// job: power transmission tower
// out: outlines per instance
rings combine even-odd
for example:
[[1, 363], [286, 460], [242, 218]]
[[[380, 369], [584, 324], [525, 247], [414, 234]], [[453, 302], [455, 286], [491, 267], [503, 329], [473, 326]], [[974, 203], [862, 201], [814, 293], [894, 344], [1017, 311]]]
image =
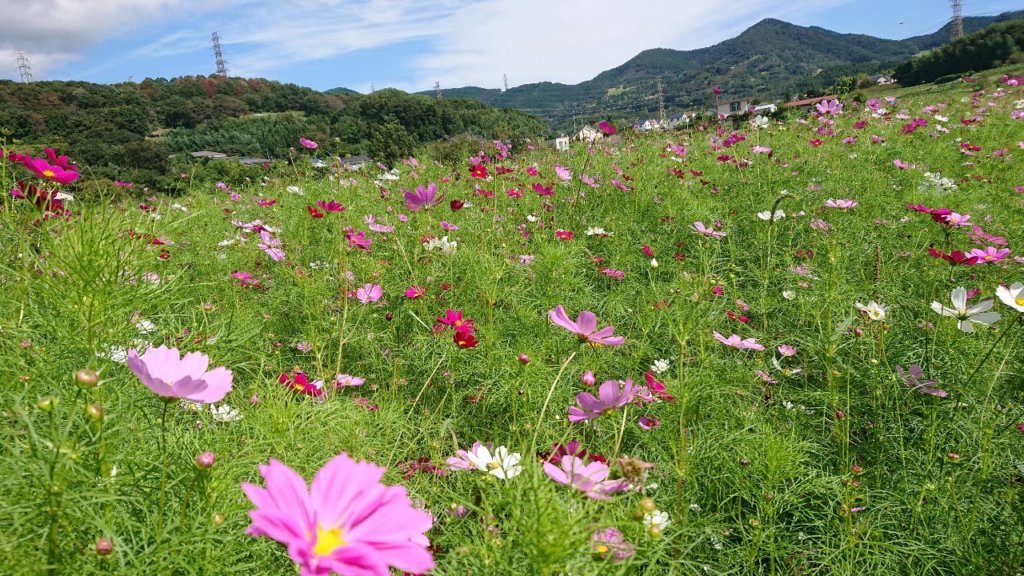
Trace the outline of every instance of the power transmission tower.
[[218, 32], [212, 32], [211, 39], [216, 62], [216, 71], [217, 75], [226, 78], [228, 74], [228, 71], [225, 59], [224, 60], [222, 49]]
[[507, 74], [503, 74], [503, 87], [504, 85], [502, 92], [506, 92], [508, 89], [508, 81]]
[[952, 20], [952, 40], [958, 39], [964, 35], [962, 9], [962, 0], [952, 0], [953, 17]]
[[372, 83], [371, 82], [370, 88], [370, 92], [371, 94], [375, 93], [375, 85]]
[[435, 99], [437, 100], [441, 100], [443, 96], [442, 97], [442, 92], [440, 82], [436, 80], [434, 87], [435, 95]]
[[24, 52], [20, 50], [17, 53], [16, 63], [17, 63], [20, 76], [23, 83], [30, 83], [33, 79], [29, 61]]
[[664, 105], [664, 96], [663, 85], [660, 77], [658, 77], [657, 82], [657, 94], [660, 120], [663, 124], [666, 120], [666, 117]]

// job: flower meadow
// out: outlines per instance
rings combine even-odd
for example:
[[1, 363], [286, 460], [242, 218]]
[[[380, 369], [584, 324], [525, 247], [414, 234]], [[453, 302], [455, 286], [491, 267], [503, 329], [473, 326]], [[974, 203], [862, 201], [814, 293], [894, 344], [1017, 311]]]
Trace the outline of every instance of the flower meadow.
[[577, 143], [565, 154], [539, 144], [488, 143], [459, 165], [442, 165], [423, 153], [392, 168], [318, 173], [303, 163], [319, 146], [307, 137], [297, 141], [297, 162], [258, 168], [236, 182], [207, 182], [186, 173], [188, 193], [171, 197], [119, 183], [110, 187], [88, 180], [89, 167], [47, 150], [4, 144], [0, 178], [6, 190], [0, 222], [3, 443], [0, 455], [0, 564], [9, 574], [481, 574], [1018, 574], [1024, 566], [1024, 88], [997, 73], [934, 87], [871, 92], [779, 118], [698, 122], [684, 130], [642, 136], [601, 123], [619, 142]]

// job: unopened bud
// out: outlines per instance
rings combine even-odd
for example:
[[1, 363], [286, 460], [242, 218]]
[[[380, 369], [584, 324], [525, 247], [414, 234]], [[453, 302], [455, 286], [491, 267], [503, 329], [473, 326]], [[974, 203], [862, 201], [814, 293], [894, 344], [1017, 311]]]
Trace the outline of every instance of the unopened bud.
[[221, 526], [225, 521], [224, 515], [218, 512], [213, 515], [212, 521], [215, 526]]
[[639, 501], [639, 506], [644, 512], [651, 513], [653, 512], [658, 508], [652, 498], [644, 498]]
[[647, 529], [648, 536], [654, 539], [660, 539], [663, 535], [663, 531], [661, 527], [656, 526], [652, 526]]
[[75, 372], [74, 378], [80, 387], [87, 388], [92, 388], [98, 385], [99, 381], [99, 376], [93, 369], [80, 369]]
[[582, 374], [581, 379], [582, 384], [586, 386], [592, 386], [596, 383], [596, 379], [592, 371], [587, 371]]
[[518, 361], [522, 364], [525, 365], [529, 363], [530, 362], [530, 358], [527, 354], [523, 353], [519, 353], [517, 357]]
[[57, 402], [55, 398], [51, 396], [45, 396], [38, 399], [36, 404], [37, 408], [43, 411], [49, 411], [53, 409]]
[[105, 537], [101, 537], [96, 541], [95, 546], [95, 551], [97, 555], [102, 556], [110, 555], [113, 551], [113, 543], [111, 539]]
[[86, 405], [85, 410], [85, 416], [94, 422], [99, 422], [103, 420], [104, 415], [104, 411], [102, 405], [94, 403]]
[[204, 451], [196, 456], [195, 459], [196, 466], [202, 469], [209, 469], [215, 464], [216, 458], [215, 454], [210, 451]]

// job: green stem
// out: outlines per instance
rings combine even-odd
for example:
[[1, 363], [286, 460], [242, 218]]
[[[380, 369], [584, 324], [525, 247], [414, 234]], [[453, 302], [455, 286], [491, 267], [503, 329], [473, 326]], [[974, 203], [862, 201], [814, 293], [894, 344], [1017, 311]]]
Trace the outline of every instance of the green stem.
[[167, 481], [168, 461], [166, 438], [166, 427], [168, 408], [172, 400], [164, 399], [161, 417], [160, 445], [161, 449], [161, 482], [159, 498], [159, 504], [156, 531], [156, 547], [155, 551], [157, 566], [157, 574], [161, 574], [161, 562], [160, 547], [163, 536], [163, 522], [165, 510]]
[[533, 438], [531, 443], [530, 454], [534, 453], [536, 447], [541, 425], [543, 421], [549, 403], [557, 384], [569, 363], [572, 361], [578, 352], [578, 350], [572, 353], [563, 363], [560, 369], [550, 387], [539, 415], [535, 429]]

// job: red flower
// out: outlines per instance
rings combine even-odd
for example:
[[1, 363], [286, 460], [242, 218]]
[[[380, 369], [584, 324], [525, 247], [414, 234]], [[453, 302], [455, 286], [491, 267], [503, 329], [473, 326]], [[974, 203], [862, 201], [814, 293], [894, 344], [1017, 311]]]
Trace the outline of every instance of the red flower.
[[454, 199], [449, 203], [451, 211], [455, 212], [463, 208], [465, 203], [460, 200]]
[[482, 164], [475, 164], [470, 167], [470, 173], [471, 177], [476, 178], [483, 179], [487, 179], [489, 175], [487, 168]]
[[532, 188], [538, 195], [543, 196], [553, 196], [553, 188], [549, 186], [546, 187], [539, 183], [533, 183]]
[[573, 238], [574, 234], [572, 231], [560, 230], [555, 231], [555, 235], [558, 239], [565, 240], [570, 240]]
[[601, 121], [598, 126], [599, 130], [606, 135], [614, 135], [617, 131], [615, 126], [610, 123], [606, 121]]
[[311, 205], [307, 205], [307, 210], [311, 216], [315, 219], [319, 219], [324, 217], [324, 214], [322, 213]]
[[642, 251], [645, 256], [649, 258], [654, 258], [655, 256], [654, 251], [647, 245], [643, 245], [642, 247]]
[[340, 213], [345, 211], [345, 207], [336, 201], [334, 200], [326, 201], [318, 200], [316, 203], [318, 207], [326, 212], [336, 212]]
[[823, 142], [821, 139], [817, 138], [808, 141], [809, 144], [814, 147], [820, 146]]
[[453, 340], [458, 347], [466, 349], [475, 347], [478, 345], [478, 341], [473, 332], [468, 329], [468, 327], [462, 327], [455, 330], [453, 334]]
[[948, 254], [930, 247], [927, 252], [933, 257], [942, 259], [956, 265], [960, 264], [970, 266], [978, 263], [978, 257], [968, 257], [963, 251], [955, 250]]

